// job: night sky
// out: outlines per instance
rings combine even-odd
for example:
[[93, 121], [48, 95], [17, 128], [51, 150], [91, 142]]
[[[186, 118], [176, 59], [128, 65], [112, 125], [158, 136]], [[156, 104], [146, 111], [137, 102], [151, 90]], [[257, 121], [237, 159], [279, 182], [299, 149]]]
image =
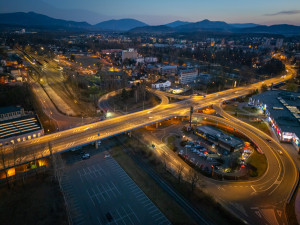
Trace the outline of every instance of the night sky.
[[291, 24], [300, 25], [300, 0], [212, 0], [153, 0], [151, 1], [145, 0], [55, 0], [0, 0], [0, 12], [33, 11], [57, 18], [66, 19], [77, 21], [86, 21], [93, 24], [109, 19], [132, 18], [138, 19], [151, 25], [163, 24], [177, 20], [196, 22], [204, 19], [224, 21], [230, 23], [254, 23], [271, 25], [272, 24], [281, 24], [286, 23]]

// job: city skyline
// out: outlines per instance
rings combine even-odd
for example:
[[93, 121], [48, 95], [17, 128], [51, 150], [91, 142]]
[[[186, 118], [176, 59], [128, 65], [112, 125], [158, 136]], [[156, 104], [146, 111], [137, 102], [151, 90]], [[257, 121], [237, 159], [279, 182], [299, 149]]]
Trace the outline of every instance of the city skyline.
[[207, 19], [214, 21], [224, 21], [228, 23], [255, 23], [264, 25], [285, 24], [300, 25], [300, 2], [296, 0], [291, 0], [284, 2], [278, 0], [261, 2], [257, 0], [240, 3], [236, 0], [222, 1], [218, 0], [214, 2], [207, 2], [191, 0], [184, 4], [178, 1], [168, 1], [160, 2], [156, 0], [143, 2], [142, 3], [136, 0], [124, 1], [117, 0], [107, 1], [102, 1], [88, 0], [84, 2], [80, 1], [74, 1], [66, 0], [62, 1], [54, 0], [29, 0], [25, 2], [20, 0], [15, 0], [8, 2], [4, 1], [0, 1], [0, 13], [13, 12], [25, 12], [32, 11], [60, 19], [64, 19], [78, 21], [85, 21], [89, 23], [94, 24], [107, 20], [114, 19], [131, 18], [136, 19], [151, 25], [159, 25], [164, 24], [178, 20], [195, 22]]

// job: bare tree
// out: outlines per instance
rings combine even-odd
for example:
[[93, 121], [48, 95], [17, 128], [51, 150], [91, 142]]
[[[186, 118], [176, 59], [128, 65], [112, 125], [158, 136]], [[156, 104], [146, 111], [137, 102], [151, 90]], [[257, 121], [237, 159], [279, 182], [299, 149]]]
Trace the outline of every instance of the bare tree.
[[177, 168], [177, 173], [178, 183], [181, 183], [182, 179], [183, 171], [184, 167], [181, 163]]
[[6, 160], [6, 155], [4, 151], [3, 146], [0, 146], [0, 158], [1, 158], [0, 160], [5, 174], [6, 180], [7, 185], [10, 190], [10, 186], [8, 178], [8, 173], [6, 164], [7, 158]]
[[189, 175], [188, 180], [190, 181], [191, 185], [191, 192], [193, 193], [200, 179], [200, 176], [198, 172], [192, 169], [189, 171]]

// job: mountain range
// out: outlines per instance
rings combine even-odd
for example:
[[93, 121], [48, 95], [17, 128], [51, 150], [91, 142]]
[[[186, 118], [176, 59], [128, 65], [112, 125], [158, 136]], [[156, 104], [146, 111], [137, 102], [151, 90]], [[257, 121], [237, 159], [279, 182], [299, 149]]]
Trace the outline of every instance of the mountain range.
[[23, 13], [25, 12], [17, 12], [15, 13], [4, 13], [0, 14], [0, 25], [5, 26], [9, 26], [30, 28], [49, 29], [78, 30], [101, 31], [111, 31], [135, 33], [167, 33], [190, 32], [220, 32], [243, 33], [266, 33], [286, 35], [300, 35], [300, 26], [297, 26], [284, 24], [268, 26], [251, 23], [240, 23], [230, 24], [223, 21], [215, 21], [205, 20], [197, 22], [174, 21], [174, 22], [163, 25], [155, 26], [151, 26], [143, 22], [134, 19], [130, 19], [108, 20], [92, 25], [86, 22], [78, 22], [53, 18], [51, 17], [33, 12]]

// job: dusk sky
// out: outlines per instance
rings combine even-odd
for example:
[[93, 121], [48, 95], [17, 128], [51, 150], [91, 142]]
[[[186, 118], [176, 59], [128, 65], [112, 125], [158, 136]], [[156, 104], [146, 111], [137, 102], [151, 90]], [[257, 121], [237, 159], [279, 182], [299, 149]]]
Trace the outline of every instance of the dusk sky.
[[153, 0], [149, 1], [137, 0], [47, 0], [13, 0], [9, 1], [5, 0], [0, 0], [0, 12], [29, 11], [45, 14], [52, 17], [77, 21], [86, 21], [93, 24], [109, 19], [134, 18], [152, 25], [164, 24], [176, 20], [193, 21], [191, 22], [199, 21], [204, 19], [224, 21], [230, 23], [256, 23], [269, 25], [287, 23], [289, 24], [300, 25], [300, 0], [212, 0]]

